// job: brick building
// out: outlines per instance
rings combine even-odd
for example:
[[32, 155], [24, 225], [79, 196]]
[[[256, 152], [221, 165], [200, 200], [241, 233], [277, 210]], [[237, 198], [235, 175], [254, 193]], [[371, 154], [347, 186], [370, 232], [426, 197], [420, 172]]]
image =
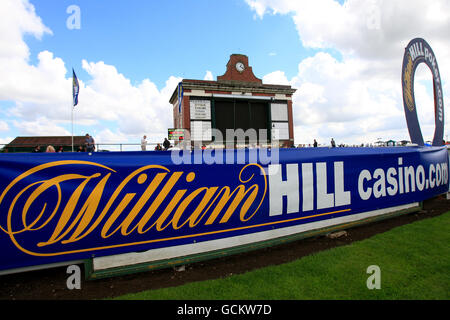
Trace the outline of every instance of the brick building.
[[[255, 76], [246, 56], [239, 54], [233, 54], [228, 61], [225, 74], [217, 77], [217, 81], [183, 79], [172, 94], [170, 102], [173, 106], [174, 128], [187, 130], [190, 134], [190, 139], [192, 143], [198, 142], [203, 144], [218, 143], [210, 129], [215, 128], [221, 132], [225, 142], [227, 138], [226, 129], [241, 129], [245, 130], [254, 129], [258, 132], [258, 145], [274, 144], [276, 140], [280, 146], [291, 146], [294, 142], [292, 103], [292, 96], [295, 91], [291, 86], [263, 84], [262, 80]], [[248, 143], [248, 141], [238, 141], [233, 138], [233, 143], [240, 145]], [[259, 129], [267, 129], [267, 135], [259, 135]]]

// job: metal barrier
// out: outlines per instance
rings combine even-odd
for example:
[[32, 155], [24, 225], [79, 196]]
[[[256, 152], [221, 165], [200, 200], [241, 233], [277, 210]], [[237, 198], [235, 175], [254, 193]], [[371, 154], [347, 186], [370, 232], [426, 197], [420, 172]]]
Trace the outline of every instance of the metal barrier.
[[[95, 151], [98, 152], [105, 152], [114, 151], [118, 152], [131, 151], [141, 151], [141, 143], [95, 143], [96, 148]], [[15, 153], [26, 153], [33, 152], [33, 149], [38, 145], [34, 144], [0, 144], [0, 153], [4, 153], [8, 152]], [[59, 144], [52, 146], [56, 149], [62, 147], [64, 152], [72, 152], [72, 144]], [[148, 142], [147, 144], [146, 151], [154, 151], [158, 143], [163, 149], [163, 143]], [[223, 148], [223, 145], [216, 145], [213, 143], [207, 146], [208, 149], [213, 148]], [[41, 149], [40, 152], [45, 152], [47, 145], [40, 145]], [[234, 148], [240, 149], [245, 147], [245, 145], [238, 145]], [[75, 148], [74, 152], [77, 152], [76, 148], [79, 146], [75, 144]], [[272, 147], [268, 144], [262, 147]], [[450, 154], [450, 145], [447, 145], [447, 146]], [[320, 146], [323, 147], [330, 147], [328, 146]], [[304, 147], [307, 148], [306, 144]]]
[[[95, 146], [96, 146], [95, 151], [97, 152], [120, 151], [118, 152], [129, 151], [141, 151], [141, 143], [96, 143]], [[32, 152], [37, 145], [35, 144], [0, 144], [0, 153], [27, 153]], [[57, 145], [51, 145], [56, 149], [57, 153], [59, 148], [63, 148], [63, 152], [72, 152], [72, 145], [64, 144], [59, 144]], [[146, 151], [153, 151], [158, 144], [158, 143], [151, 143], [147, 143]], [[40, 145], [40, 152], [45, 152], [48, 145]], [[77, 152], [78, 145], [74, 145], [74, 152]], [[162, 143], [159, 143], [161, 147], [162, 147]]]

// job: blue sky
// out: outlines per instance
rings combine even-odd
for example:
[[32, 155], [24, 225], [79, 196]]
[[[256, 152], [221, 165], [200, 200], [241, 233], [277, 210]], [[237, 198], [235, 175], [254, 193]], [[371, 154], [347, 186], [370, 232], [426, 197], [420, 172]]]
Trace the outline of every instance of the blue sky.
[[[387, 2], [380, 0], [319, 0], [315, 1], [297, 0], [174, 0], [170, 1], [144, 0], [1, 0], [0, 6], [0, 143], [7, 143], [17, 136], [42, 135], [70, 135], [71, 68], [75, 69], [81, 84], [79, 103], [75, 110], [75, 136], [90, 132], [101, 143], [138, 143], [145, 133], [151, 142], [160, 142], [172, 125], [172, 111], [168, 99], [181, 79], [214, 79], [224, 73], [230, 55], [236, 52], [247, 55], [254, 72], [265, 83], [289, 84], [297, 90], [293, 98], [295, 144], [310, 143], [316, 138], [322, 144], [328, 144], [332, 136], [339, 143], [353, 144], [372, 143], [379, 139], [408, 140], [401, 93], [400, 72], [404, 48], [411, 39], [419, 36], [427, 40], [436, 53], [444, 86], [444, 104], [446, 106], [450, 90], [448, 78], [450, 71], [450, 3], [445, 0], [437, 0], [430, 3], [419, 0]], [[431, 73], [421, 67], [416, 75], [415, 91], [421, 125], [426, 140], [431, 140], [434, 129], [432, 108]], [[80, 9], [80, 29], [68, 29], [66, 22], [73, 15], [66, 10], [73, 4]]]
[[[137, 83], [149, 77], [160, 89], [171, 74], [185, 78], [202, 79], [207, 69], [216, 75], [223, 74], [230, 54], [241, 53], [248, 55], [256, 73], [261, 76], [276, 70], [286, 70], [287, 77], [293, 77], [297, 72], [298, 62], [313, 51], [302, 48], [294, 23], [289, 16], [274, 15], [261, 19], [256, 18], [255, 14], [245, 2], [238, 0], [225, 1], [209, 0], [183, 1], [149, 1], [145, 0], [123, 1], [75, 1], [33, 0], [36, 12], [53, 32], [52, 36], [46, 36], [41, 40], [31, 38], [27, 40], [35, 64], [37, 55], [40, 51], [49, 50], [66, 62], [68, 68], [73, 65], [79, 77], [89, 81], [89, 77], [81, 68], [82, 58], [91, 61], [103, 61], [108, 64], [115, 65], [120, 72]], [[65, 11], [72, 4], [79, 6], [81, 14], [81, 28], [70, 30], [66, 27], [66, 21], [70, 15]]]

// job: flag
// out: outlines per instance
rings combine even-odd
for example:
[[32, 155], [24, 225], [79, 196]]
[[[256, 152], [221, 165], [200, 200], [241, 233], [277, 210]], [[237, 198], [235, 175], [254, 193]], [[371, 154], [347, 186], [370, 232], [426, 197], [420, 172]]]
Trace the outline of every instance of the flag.
[[182, 82], [180, 82], [178, 86], [178, 101], [179, 113], [181, 113], [181, 109], [183, 96], [183, 89]]
[[76, 106], [78, 103], [79, 85], [79, 83], [75, 73], [73, 69], [73, 106]]

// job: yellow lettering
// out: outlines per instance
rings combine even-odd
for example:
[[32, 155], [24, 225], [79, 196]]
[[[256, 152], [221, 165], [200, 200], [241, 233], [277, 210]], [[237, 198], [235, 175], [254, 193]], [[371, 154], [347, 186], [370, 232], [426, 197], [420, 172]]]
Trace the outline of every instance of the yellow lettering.
[[132, 194], [126, 194], [119, 204], [120, 205], [117, 205], [114, 211], [110, 217], [105, 223], [103, 227], [102, 232], [101, 234], [103, 238], [107, 238], [114, 234], [120, 227], [120, 226], [115, 230], [109, 234], [107, 234], [107, 233], [112, 225], [123, 211], [128, 205], [134, 197], [135, 195], [134, 193]]
[[[144, 171], [150, 169], [162, 169], [166, 171], [170, 171], [166, 168], [158, 165], [150, 165], [141, 168], [135, 171], [122, 181], [118, 188], [114, 192], [112, 196], [99, 216], [94, 224], [93, 224], [88, 232], [92, 231], [96, 227], [98, 226], [103, 219], [110, 208], [121, 192], [129, 182], [130, 180], [138, 175]], [[124, 208], [121, 210], [116, 209], [113, 213], [107, 220], [104, 224], [101, 231], [101, 235], [104, 239], [108, 237], [115, 233], [118, 229], [115, 230], [108, 235], [107, 234], [110, 228], [122, 212]], [[161, 174], [164, 176], [166, 174]], [[124, 203], [121, 202], [123, 206]], [[139, 183], [139, 177], [138, 180]]]
[[[56, 226], [52, 235], [48, 241], [43, 243], [38, 243], [38, 247], [46, 246], [53, 243], [57, 242], [61, 239], [68, 233], [69, 233], [76, 224], [83, 214], [80, 212], [69, 227], [67, 228], [65, 232], [62, 232], [70, 220], [80, 196], [86, 185], [91, 179], [100, 176], [100, 174], [95, 174], [89, 177], [77, 175], [71, 175], [61, 176], [61, 178], [65, 177], [69, 180], [70, 179], [85, 179], [77, 188], [72, 194], [65, 207]], [[30, 199], [34, 199], [31, 195], [27, 202], [28, 203]], [[40, 186], [35, 192], [39, 193]]]
[[180, 178], [184, 172], [174, 172], [169, 180], [158, 195], [144, 215], [138, 224], [138, 233], [142, 234], [150, 230], [153, 225], [146, 229], [144, 229], [147, 223], [151, 218], [155, 212]]
[[[245, 215], [257, 197], [259, 189], [257, 184], [253, 185], [246, 190], [244, 185], [242, 184], [237, 187], [230, 194], [230, 189], [227, 185], [221, 189], [211, 204], [215, 202], [218, 197], [222, 194], [221, 198], [208, 219], [205, 224], [208, 225], [213, 224], [219, 214], [232, 197], [235, 196], [219, 223], [226, 223], [230, 218], [238, 206], [246, 196], [248, 194], [250, 194], [240, 210], [240, 217], [241, 221], [247, 221], [251, 219], [260, 207], [265, 197], [267, 186], [266, 176], [263, 174], [265, 183], [264, 188], [264, 193], [256, 210], [246, 219]], [[242, 179], [242, 175], [249, 166], [257, 166], [264, 172], [262, 167], [257, 164], [249, 164], [242, 169], [239, 175], [239, 179], [241, 183], [247, 183], [254, 178], [253, 174], [249, 179], [245, 180]]]
[[107, 181], [112, 173], [108, 173], [97, 185], [92, 192], [80, 211], [79, 215], [83, 215], [82, 216], [81, 220], [77, 227], [77, 228], [68, 240], [61, 242], [64, 244], [78, 241], [88, 235], [89, 233], [87, 232], [80, 236], [79, 236], [87, 227], [91, 221], [94, 216], [99, 204]]
[[[142, 209], [143, 207], [148, 201], [155, 191], [167, 174], [165, 173], [158, 173], [155, 177], [144, 193], [136, 204], [131, 211], [124, 220], [119, 227], [121, 227], [121, 234], [126, 236], [132, 233], [137, 227], [137, 224], [132, 230], [128, 230], [131, 224]], [[116, 229], [113, 233], [114, 233], [118, 230]]]
[[[80, 248], [70, 251], [51, 253], [36, 253], [22, 247], [16, 239], [16, 235], [24, 232], [41, 230], [46, 226], [45, 235], [51, 234], [47, 241], [29, 244], [29, 246], [45, 247], [59, 242], [64, 245], [77, 242], [86, 237], [96, 230], [98, 238], [108, 238], [118, 233], [125, 237], [136, 231], [141, 235], [154, 228], [158, 233], [170, 228], [178, 230], [186, 226], [193, 228], [204, 222], [205, 227], [218, 221], [219, 215], [223, 214], [218, 223], [228, 223], [238, 209], [241, 222], [250, 221], [261, 207], [267, 191], [267, 182], [265, 174], [260, 175], [264, 180], [264, 187], [253, 182], [256, 174], [250, 167], [257, 167], [264, 173], [264, 169], [258, 164], [247, 164], [239, 173], [239, 184], [233, 189], [228, 186], [217, 186], [180, 189], [174, 187], [184, 174], [187, 183], [193, 182], [196, 173], [172, 172], [164, 166], [154, 165], [143, 166], [130, 174], [108, 193], [109, 199], [105, 199], [106, 204], [101, 204], [114, 170], [102, 165], [83, 161], [59, 161], [38, 166], [20, 175], [3, 190], [0, 196], [0, 205], [9, 191], [15, 195], [7, 197], [11, 202], [3, 205], [8, 207], [8, 214], [6, 218], [6, 228], [0, 226], [0, 230], [7, 233], [16, 247], [26, 253], [39, 256], [51, 256], [121, 246], [134, 245], [130, 243], [111, 244], [94, 248]], [[100, 167], [111, 171], [105, 174], [99, 173], [84, 175], [73, 173], [64, 174], [41, 181], [30, 183], [24, 187], [18, 187], [23, 179], [37, 173], [41, 176], [51, 174], [50, 168], [63, 165], [86, 165]], [[164, 241], [170, 238], [156, 237], [138, 243]], [[144, 171], [154, 169], [164, 172], [152, 172], [152, 180], [148, 179], [149, 175]], [[67, 186], [74, 188], [72, 193], [67, 194]], [[136, 183], [143, 186], [138, 193], [136, 190]], [[187, 234], [172, 236], [184, 238]], [[226, 232], [226, 229], [213, 232]]]
[[[172, 220], [173, 224], [173, 228], [177, 230], [184, 226], [188, 221], [191, 228], [197, 225], [202, 219], [205, 214], [206, 214], [207, 210], [204, 211], [203, 215], [199, 218], [202, 211], [211, 199], [219, 187], [215, 187], [209, 188], [204, 187], [198, 189], [193, 192], [187, 197], [185, 198], [177, 209]], [[185, 222], [178, 226], [178, 223], [182, 215], [185, 211], [188, 206], [198, 195], [202, 193], [202, 192], [206, 192], [205, 193], [201, 201], [197, 207], [194, 211]]]
[[150, 229], [154, 226], [156, 225], [156, 230], [160, 231], [164, 230], [167, 226], [169, 226], [172, 221], [169, 221], [164, 227], [163, 224], [173, 210], [182, 198], [186, 192], [186, 190], [179, 190], [171, 200], [169, 204], [167, 206], [164, 211], [158, 218], [154, 224], [150, 228]]

